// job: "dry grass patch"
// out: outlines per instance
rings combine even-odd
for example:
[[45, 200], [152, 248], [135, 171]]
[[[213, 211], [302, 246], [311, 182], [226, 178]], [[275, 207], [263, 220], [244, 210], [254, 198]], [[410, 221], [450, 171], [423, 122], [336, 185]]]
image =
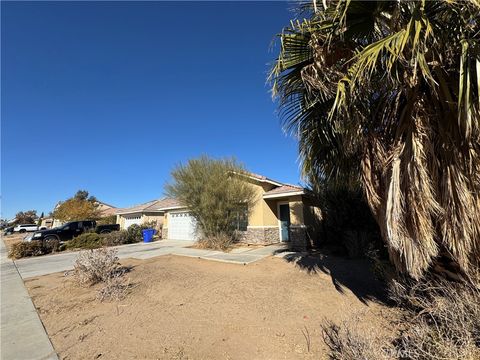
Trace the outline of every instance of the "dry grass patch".
[[375, 335], [372, 328], [359, 330], [353, 322], [345, 322], [339, 325], [327, 321], [322, 325], [325, 344], [330, 348], [330, 358], [337, 360], [378, 359], [444, 360], [473, 360], [480, 359], [480, 289], [476, 285], [461, 283], [455, 283], [443, 280], [433, 279], [417, 282], [403, 282], [393, 281], [390, 290], [390, 297], [402, 312], [402, 316], [397, 325], [400, 330], [394, 337], [380, 336]]

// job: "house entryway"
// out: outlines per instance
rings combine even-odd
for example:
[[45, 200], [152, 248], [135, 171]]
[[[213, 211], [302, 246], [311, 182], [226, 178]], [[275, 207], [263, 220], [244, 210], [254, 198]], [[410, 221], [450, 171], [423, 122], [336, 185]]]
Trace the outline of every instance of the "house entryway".
[[280, 240], [283, 242], [288, 242], [289, 240], [290, 217], [290, 208], [288, 203], [279, 203], [278, 208], [278, 213], [280, 232]]

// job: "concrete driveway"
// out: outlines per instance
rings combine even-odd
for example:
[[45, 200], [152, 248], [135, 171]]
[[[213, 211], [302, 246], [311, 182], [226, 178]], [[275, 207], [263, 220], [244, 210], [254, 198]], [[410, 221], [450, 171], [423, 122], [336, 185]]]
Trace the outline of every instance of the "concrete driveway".
[[[118, 251], [118, 257], [121, 259], [127, 258], [144, 259], [165, 255], [173, 255], [193, 257], [208, 260], [219, 261], [237, 264], [248, 264], [274, 254], [279, 250], [286, 247], [282, 244], [277, 244], [259, 248], [253, 248], [244, 247], [235, 249], [229, 253], [218, 251], [190, 248], [188, 247], [194, 244], [190, 241], [162, 240], [150, 243], [139, 243], [119, 246], [115, 247]], [[67, 252], [57, 254], [21, 259], [15, 261], [16, 266], [23, 279], [25, 279], [73, 269], [78, 252]]]

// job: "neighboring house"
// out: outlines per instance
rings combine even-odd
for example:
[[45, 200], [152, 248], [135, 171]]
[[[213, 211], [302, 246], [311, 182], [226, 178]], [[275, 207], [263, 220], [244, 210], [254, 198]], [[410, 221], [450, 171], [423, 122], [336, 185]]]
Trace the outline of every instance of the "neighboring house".
[[116, 209], [117, 220], [117, 224], [120, 224], [120, 229], [125, 229], [134, 224], [141, 225], [150, 222], [156, 222], [156, 228], [161, 230], [163, 223], [165, 210], [158, 210], [161, 208], [167, 208], [173, 204], [176, 205], [176, 200], [168, 198], [161, 198], [163, 199], [154, 200], [138, 205], [133, 206], [128, 208]]
[[47, 217], [49, 218], [42, 218], [41, 225], [40, 223], [40, 228], [45, 228], [49, 229], [53, 227], [54, 221], [55, 220], [51, 217]]
[[[310, 242], [314, 240], [319, 231], [318, 226], [321, 212], [307, 190], [301, 187], [272, 180], [264, 176], [253, 174], [246, 175], [239, 175], [254, 186], [257, 194], [257, 200], [246, 221], [239, 221], [240, 241], [251, 244], [270, 244], [282, 242], [290, 242], [295, 248], [305, 248]], [[163, 218], [162, 237], [174, 240], [194, 240], [199, 237], [195, 229], [195, 221], [186, 208], [173, 199], [169, 199], [169, 203], [152, 203], [148, 208], [162, 214]]]
[[[113, 206], [97, 200], [96, 203], [100, 212], [100, 217], [106, 217], [114, 215], [116, 215], [118, 208], [117, 208]], [[49, 228], [62, 226], [65, 222], [54, 218], [46, 218], [48, 219], [44, 219], [49, 223], [45, 227]], [[60, 201], [58, 202], [57, 202], [52, 212], [53, 214], [57, 208], [63, 203]], [[40, 226], [43, 226], [43, 221], [42, 219], [42, 225]], [[87, 220], [89, 219], [84, 219]]]
[[105, 217], [113, 215], [115, 215], [118, 209], [115, 207], [111, 205], [104, 203], [100, 201], [97, 201], [97, 205], [99, 210], [100, 210], [101, 217]]

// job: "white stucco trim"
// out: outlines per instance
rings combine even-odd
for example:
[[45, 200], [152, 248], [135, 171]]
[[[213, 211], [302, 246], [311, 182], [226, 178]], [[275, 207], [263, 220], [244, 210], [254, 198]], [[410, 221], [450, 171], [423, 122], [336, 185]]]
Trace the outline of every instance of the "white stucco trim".
[[187, 207], [185, 206], [173, 206], [171, 207], [167, 207], [156, 209], [156, 211], [167, 211], [181, 209], [187, 209]]
[[302, 195], [303, 195], [306, 193], [302, 190], [298, 191], [294, 191], [276, 194], [265, 194], [263, 195], [263, 199], [283, 198], [291, 196]]
[[[140, 215], [144, 213], [144, 211], [134, 211], [130, 212], [126, 211], [128, 212], [121, 212], [114, 214], [117, 215], [123, 216], [126, 215], [133, 215], [140, 214]], [[150, 211], [153, 212], [157, 212], [155, 211]]]

